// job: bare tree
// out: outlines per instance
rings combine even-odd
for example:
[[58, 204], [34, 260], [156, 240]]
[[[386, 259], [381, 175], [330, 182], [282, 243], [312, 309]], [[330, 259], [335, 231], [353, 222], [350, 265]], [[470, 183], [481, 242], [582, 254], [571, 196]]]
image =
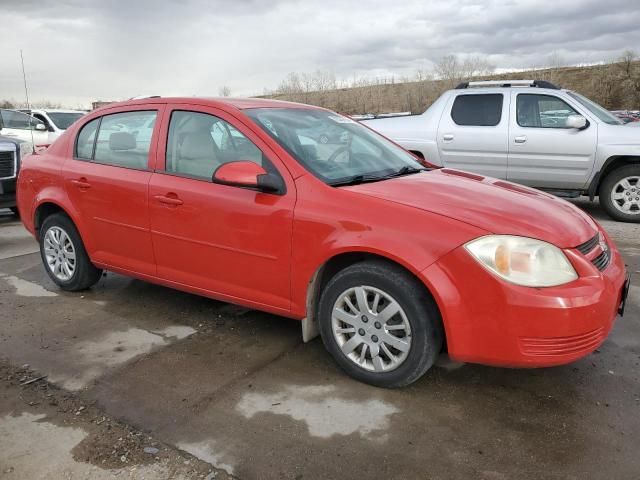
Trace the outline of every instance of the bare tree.
[[231, 95], [231, 91], [230, 87], [229, 87], [225, 85], [225, 86], [220, 87], [218, 93], [219, 91], [219, 96], [224, 97], [228, 97]]

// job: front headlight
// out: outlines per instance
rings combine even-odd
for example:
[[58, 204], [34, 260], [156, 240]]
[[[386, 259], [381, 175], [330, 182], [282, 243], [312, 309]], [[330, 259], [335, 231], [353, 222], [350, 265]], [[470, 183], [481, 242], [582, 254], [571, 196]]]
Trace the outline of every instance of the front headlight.
[[32, 154], [34, 151], [32, 144], [29, 142], [20, 142], [19, 145], [20, 154], [19, 157], [21, 160], [25, 155], [29, 154]]
[[465, 245], [467, 251], [484, 266], [505, 280], [519, 285], [533, 287], [545, 287], [561, 285], [572, 281], [578, 278], [574, 269], [562, 251], [554, 245], [539, 240], [523, 237], [504, 235], [490, 235], [473, 240]]

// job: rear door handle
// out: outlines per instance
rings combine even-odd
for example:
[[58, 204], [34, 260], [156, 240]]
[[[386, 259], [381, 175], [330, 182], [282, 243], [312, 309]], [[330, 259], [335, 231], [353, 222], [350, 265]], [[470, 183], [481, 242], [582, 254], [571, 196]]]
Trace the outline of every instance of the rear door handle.
[[170, 194], [168, 195], [155, 195], [154, 198], [160, 202], [160, 203], [171, 206], [178, 206], [183, 204], [183, 201], [176, 196], [170, 196]]
[[443, 140], [446, 141], [452, 141], [454, 139], [454, 135], [452, 134], [447, 134], [443, 135]]
[[72, 179], [70, 182], [77, 187], [81, 189], [87, 189], [91, 187], [91, 183], [88, 183], [87, 179], [83, 177], [79, 178], [81, 179]]
[[525, 136], [518, 136], [514, 138], [514, 142], [516, 143], [520, 143], [521, 144], [526, 142], [527, 141], [527, 137]]

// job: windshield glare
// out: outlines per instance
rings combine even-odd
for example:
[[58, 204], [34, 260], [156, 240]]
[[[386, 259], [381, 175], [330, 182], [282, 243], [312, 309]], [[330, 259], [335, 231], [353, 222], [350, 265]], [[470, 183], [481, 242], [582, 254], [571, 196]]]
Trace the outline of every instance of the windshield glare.
[[600, 120], [605, 123], [612, 125], [622, 125], [623, 123], [619, 119], [602, 107], [594, 102], [583, 96], [574, 92], [568, 92], [569, 97], [570, 96], [577, 101], [586, 108]]
[[53, 112], [49, 112], [48, 115], [52, 122], [61, 130], [65, 130], [71, 126], [74, 122], [83, 116], [83, 113], [73, 113]]
[[360, 176], [369, 179], [395, 174], [402, 170], [423, 169], [422, 165], [409, 153], [355, 121], [330, 111], [298, 108], [257, 108], [244, 111], [250, 117], [308, 170], [327, 184], [338, 184]]

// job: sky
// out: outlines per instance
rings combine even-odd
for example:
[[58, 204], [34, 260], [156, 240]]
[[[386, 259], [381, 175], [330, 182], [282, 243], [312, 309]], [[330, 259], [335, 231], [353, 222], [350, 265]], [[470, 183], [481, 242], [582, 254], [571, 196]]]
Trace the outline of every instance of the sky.
[[217, 96], [221, 86], [228, 86], [234, 96], [258, 95], [276, 87], [289, 72], [330, 71], [339, 79], [412, 75], [417, 69], [429, 70], [442, 55], [480, 55], [502, 70], [545, 66], [552, 54], [569, 64], [594, 63], [616, 59], [626, 48], [640, 52], [640, 0], [561, 0], [553, 2], [537, 0], [382, 0], [232, 0], [126, 0], [0, 0], [1, 41], [0, 56], [0, 99], [25, 100], [19, 51], [23, 51], [31, 100], [46, 100], [68, 106], [88, 106], [92, 100], [118, 100], [144, 94]]

